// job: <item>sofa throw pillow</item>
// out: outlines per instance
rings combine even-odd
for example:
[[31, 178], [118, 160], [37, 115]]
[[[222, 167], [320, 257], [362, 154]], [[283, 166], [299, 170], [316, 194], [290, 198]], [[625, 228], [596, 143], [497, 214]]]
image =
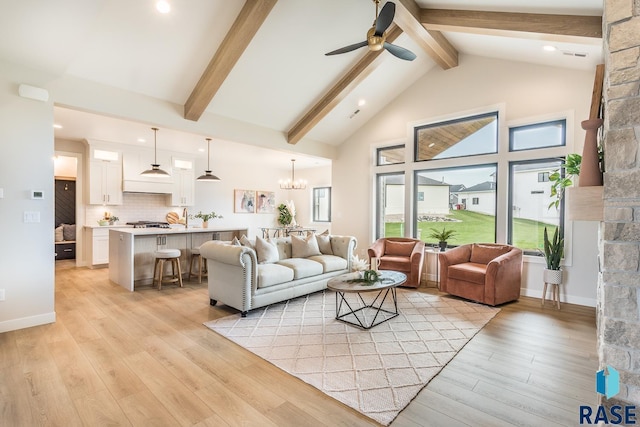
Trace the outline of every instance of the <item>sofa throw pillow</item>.
[[231, 245], [236, 246], [241, 246], [241, 244], [237, 237], [234, 236], [233, 240], [230, 243]]
[[406, 242], [402, 241], [397, 241], [385, 240], [385, 249], [384, 251], [385, 255], [402, 256], [409, 257], [414, 249], [415, 243], [410, 241]]
[[279, 259], [279, 253], [276, 245], [270, 242], [259, 236], [256, 236], [255, 249], [257, 255], [258, 263], [261, 264], [276, 263]]
[[292, 258], [306, 258], [312, 256], [321, 255], [315, 235], [305, 236], [307, 237], [297, 236], [291, 236], [292, 252]]
[[55, 242], [59, 242], [64, 240], [63, 227], [64, 229], [63, 225], [59, 225], [61, 226], [55, 228]]
[[76, 226], [75, 224], [69, 225], [71, 224], [63, 224], [63, 236], [65, 241], [75, 241], [76, 239]]
[[255, 246], [254, 243], [249, 240], [246, 236], [247, 235], [242, 235], [239, 241], [242, 246], [245, 246], [255, 250]]
[[315, 235], [316, 240], [318, 245], [318, 247], [321, 253], [327, 255], [333, 255], [333, 251], [331, 245], [331, 237], [327, 234], [323, 234], [319, 235]]
[[509, 246], [502, 245], [474, 244], [472, 244], [471, 251], [470, 262], [475, 263], [483, 264], [487, 264], [497, 257], [506, 253], [510, 251]]

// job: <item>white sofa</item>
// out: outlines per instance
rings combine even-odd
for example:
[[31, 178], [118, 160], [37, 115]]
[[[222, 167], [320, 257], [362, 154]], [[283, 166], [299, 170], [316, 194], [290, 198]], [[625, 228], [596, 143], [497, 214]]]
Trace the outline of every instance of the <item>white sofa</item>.
[[290, 299], [325, 289], [328, 279], [349, 272], [351, 268], [351, 259], [357, 243], [355, 237], [343, 236], [330, 236], [330, 250], [326, 244], [322, 253], [304, 258], [292, 258], [292, 248], [291, 237], [270, 239], [277, 249], [276, 261], [259, 263], [257, 251], [250, 246], [240, 246], [212, 241], [204, 243], [200, 248], [201, 255], [207, 259], [209, 296], [211, 306], [219, 302], [241, 311], [243, 318], [250, 310]]

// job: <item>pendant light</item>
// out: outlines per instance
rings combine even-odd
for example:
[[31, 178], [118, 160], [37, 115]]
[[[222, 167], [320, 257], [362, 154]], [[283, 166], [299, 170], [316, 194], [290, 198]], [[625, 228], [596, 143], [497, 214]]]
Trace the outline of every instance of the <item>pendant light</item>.
[[154, 162], [155, 163], [151, 164], [152, 168], [141, 172], [141, 175], [149, 176], [166, 177], [170, 177], [169, 173], [161, 169], [157, 161], [157, 134], [158, 128], [152, 127], [154, 128], [150, 128], [154, 131]]
[[306, 180], [295, 180], [295, 169], [294, 165], [295, 163], [295, 159], [291, 159], [292, 165], [291, 179], [284, 180], [280, 180], [279, 183], [281, 189], [291, 190], [306, 189]]
[[211, 182], [220, 181], [220, 178], [219, 178], [211, 173], [209, 161], [210, 161], [210, 146], [211, 138], [206, 138], [207, 144], [207, 170], [205, 170], [205, 174], [198, 177], [196, 181], [202, 181]]

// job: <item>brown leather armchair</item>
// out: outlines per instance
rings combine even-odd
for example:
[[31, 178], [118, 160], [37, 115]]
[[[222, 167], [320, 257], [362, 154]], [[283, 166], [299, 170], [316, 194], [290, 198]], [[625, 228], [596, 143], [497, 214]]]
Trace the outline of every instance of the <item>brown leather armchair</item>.
[[522, 268], [522, 251], [515, 247], [508, 245], [482, 243], [484, 244], [469, 244], [460, 246], [439, 254], [440, 268], [440, 290], [461, 297], [493, 306], [518, 299], [520, 295]]
[[403, 286], [418, 288], [420, 284], [424, 257], [425, 243], [418, 239], [394, 237], [377, 239], [368, 250], [369, 263], [372, 257], [376, 257], [380, 259], [379, 269], [384, 270], [390, 270], [402, 272], [407, 275], [407, 280]]

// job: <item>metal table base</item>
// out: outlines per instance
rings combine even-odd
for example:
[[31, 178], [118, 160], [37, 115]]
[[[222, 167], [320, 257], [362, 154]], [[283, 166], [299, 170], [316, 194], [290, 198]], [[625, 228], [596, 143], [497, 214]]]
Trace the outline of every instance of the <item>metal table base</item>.
[[[336, 291], [336, 320], [367, 330], [371, 328], [398, 316], [398, 308], [397, 304], [396, 287], [391, 288], [381, 289], [371, 303], [367, 304], [360, 293], [356, 293], [360, 303], [360, 307], [354, 309], [345, 297], [345, 293], [349, 292]], [[393, 304], [393, 312], [382, 307], [390, 294]], [[352, 315], [355, 321], [353, 321], [345, 318]], [[372, 320], [367, 323], [367, 316]], [[342, 313], [343, 309], [346, 312]]]

